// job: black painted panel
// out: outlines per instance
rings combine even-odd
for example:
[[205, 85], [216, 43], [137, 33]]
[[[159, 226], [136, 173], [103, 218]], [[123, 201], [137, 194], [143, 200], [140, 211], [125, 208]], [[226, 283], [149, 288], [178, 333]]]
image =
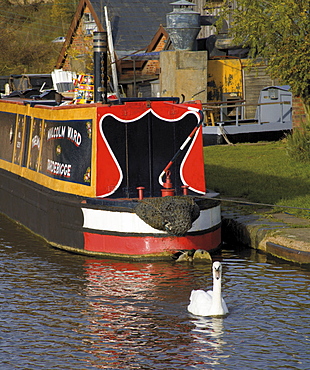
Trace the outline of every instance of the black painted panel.
[[[123, 180], [121, 185], [113, 195], [113, 197], [136, 197], [137, 192], [136, 188], [140, 186], [146, 187], [144, 193], [146, 197], [151, 196], [161, 196], [161, 187], [158, 181], [159, 176], [197, 124], [196, 116], [191, 114], [187, 115], [182, 119], [178, 121], [165, 121], [156, 117], [151, 113], [149, 113], [138, 120], [130, 122], [122, 122], [109, 115], [102, 121], [102, 130], [123, 172]], [[190, 144], [188, 144], [171, 168], [173, 186], [181, 193], [180, 165]]]

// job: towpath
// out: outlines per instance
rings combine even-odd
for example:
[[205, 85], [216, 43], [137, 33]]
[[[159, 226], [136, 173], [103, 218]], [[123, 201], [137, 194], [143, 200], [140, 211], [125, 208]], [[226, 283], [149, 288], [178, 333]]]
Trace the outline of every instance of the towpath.
[[282, 259], [288, 260], [300, 264], [310, 264], [310, 220], [299, 218], [286, 213], [280, 213], [264, 215], [260, 214], [243, 214], [239, 211], [234, 210], [230, 207], [226, 208], [222, 206], [223, 226], [222, 224], [223, 236], [223, 241], [234, 243], [242, 244], [248, 247], [254, 248]]

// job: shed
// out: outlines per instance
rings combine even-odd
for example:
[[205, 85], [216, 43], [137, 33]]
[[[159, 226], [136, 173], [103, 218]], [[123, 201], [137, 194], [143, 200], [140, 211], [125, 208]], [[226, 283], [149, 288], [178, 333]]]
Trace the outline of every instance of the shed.
[[261, 90], [258, 102], [258, 106], [256, 112], [256, 118], [260, 123], [279, 122], [292, 122], [292, 93], [288, 90], [290, 90], [290, 86], [284, 85], [286, 86], [270, 86], [266, 87]]

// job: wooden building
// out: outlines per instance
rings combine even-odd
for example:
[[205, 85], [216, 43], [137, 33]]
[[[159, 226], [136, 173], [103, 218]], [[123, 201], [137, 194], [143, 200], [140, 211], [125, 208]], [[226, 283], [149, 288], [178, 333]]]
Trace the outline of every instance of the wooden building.
[[137, 0], [133, 2], [126, 2], [119, 0], [80, 0], [68, 31], [67, 35], [56, 64], [56, 68], [74, 71], [78, 73], [92, 73], [92, 53], [93, 31], [106, 31], [105, 11], [103, 7], [107, 7], [108, 18], [111, 25], [115, 55], [120, 84], [130, 89], [137, 82], [150, 81], [158, 78], [159, 70], [159, 60], [133, 60], [130, 56], [139, 53], [164, 50], [167, 45], [168, 35], [163, 26], [166, 20], [166, 14], [172, 11], [171, 0]]
[[[160, 77], [159, 51], [174, 49], [165, 28], [167, 14], [173, 10], [172, 0], [138, 0], [125, 2], [121, 0], [80, 0], [68, 31], [55, 68], [61, 68], [83, 74], [93, 72], [93, 51], [92, 47], [94, 31], [106, 31], [106, 25], [104, 7], [107, 7], [108, 18], [111, 25], [119, 83], [127, 96], [155, 96], [150, 86], [154, 86]], [[208, 84], [204, 87], [207, 91], [207, 102], [222, 101], [228, 99], [245, 100], [254, 106], [246, 109], [245, 116], [250, 119], [255, 113], [255, 109], [261, 89], [274, 83], [265, 72], [265, 66], [250, 70], [247, 66], [247, 60], [241, 57], [228, 55], [228, 51], [214, 49], [209, 51], [205, 41], [208, 37], [215, 38], [215, 26], [202, 26], [198, 38], [198, 50], [208, 50]], [[202, 0], [194, 0], [195, 10], [204, 16], [217, 17], [223, 1], [212, 1], [207, 3]], [[143, 55], [152, 52], [153, 57]]]

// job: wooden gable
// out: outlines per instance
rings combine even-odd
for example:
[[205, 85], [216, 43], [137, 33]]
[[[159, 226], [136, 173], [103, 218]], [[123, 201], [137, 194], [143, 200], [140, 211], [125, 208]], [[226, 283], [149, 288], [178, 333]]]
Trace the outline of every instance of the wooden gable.
[[[119, 66], [120, 76], [121, 82], [129, 82], [135, 77], [136, 80], [145, 80], [157, 78], [160, 72], [159, 60], [159, 56], [153, 59], [139, 58], [139, 52], [145, 54], [154, 52], [158, 52], [169, 49], [171, 44], [169, 36], [167, 32], [161, 24], [160, 26], [146, 50], [141, 50], [125, 59], [119, 61]], [[134, 61], [135, 55], [137, 57]]]
[[[113, 21], [112, 27], [115, 38], [113, 38], [114, 45], [120, 49], [115, 50], [118, 70], [120, 79], [129, 78], [133, 76], [133, 63], [129, 55], [138, 52], [142, 52], [159, 51], [165, 49], [168, 35], [163, 26], [158, 23], [159, 27], [155, 33], [150, 43], [141, 49], [137, 49], [138, 46], [144, 45], [146, 38], [145, 34], [147, 29], [150, 40], [152, 36], [149, 29], [142, 27], [148, 24], [149, 19], [145, 19], [146, 13], [149, 18], [153, 15], [148, 12], [150, 5], [155, 15], [155, 10], [161, 9], [161, 13], [158, 19], [166, 18], [163, 15], [170, 10], [170, 0], [159, 1], [149, 0], [139, 0], [141, 11], [132, 10], [131, 15], [126, 13], [124, 8], [117, 7], [117, 0], [115, 0], [108, 8], [109, 16]], [[95, 0], [80, 0], [77, 9], [70, 26], [64, 43], [56, 63], [56, 68], [62, 68], [65, 70], [73, 70], [80, 73], [85, 73], [90, 71], [77, 71], [76, 68], [79, 64], [83, 65], [90, 64], [86, 59], [92, 58], [92, 37], [91, 33], [85, 35], [85, 14], [90, 14], [95, 24], [95, 31], [105, 31], [102, 21], [102, 8], [105, 4]], [[136, 62], [135, 68], [138, 75], [153, 75], [158, 73], [159, 69], [159, 61], [148, 61], [146, 62]], [[131, 36], [129, 37], [125, 31], [127, 26]], [[117, 26], [115, 19], [122, 18]], [[127, 37], [127, 44], [124, 44], [125, 37]], [[137, 19], [142, 20], [135, 25]], [[123, 50], [126, 46], [128, 50]]]
[[85, 36], [86, 36], [83, 31], [83, 15], [86, 13], [91, 14], [97, 27], [97, 31], [105, 31], [92, 5], [89, 0], [80, 0], [77, 9], [67, 33], [66, 38], [56, 63], [56, 69], [62, 68], [65, 70], [71, 70], [70, 60], [69, 55], [70, 49], [75, 48], [78, 53], [79, 49], [82, 55], [85, 51], [85, 48], [92, 43], [92, 39], [89, 34], [89, 39], [86, 43]]

